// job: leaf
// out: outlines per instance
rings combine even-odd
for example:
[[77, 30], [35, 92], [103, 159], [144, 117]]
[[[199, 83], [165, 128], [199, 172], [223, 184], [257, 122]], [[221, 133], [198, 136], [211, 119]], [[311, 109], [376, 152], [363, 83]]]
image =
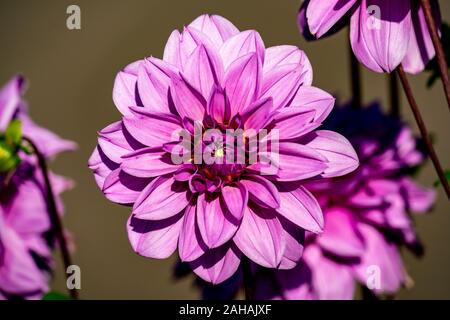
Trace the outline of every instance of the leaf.
[[22, 124], [20, 120], [16, 119], [11, 121], [6, 130], [5, 134], [6, 142], [12, 146], [16, 146], [20, 144], [22, 137]]
[[[444, 171], [444, 174], [447, 181], [450, 181], [450, 170], [448, 169]], [[434, 186], [437, 187], [441, 185], [441, 181], [439, 179], [434, 182]]]
[[20, 158], [11, 146], [7, 144], [3, 141], [0, 141], [0, 172], [8, 172], [14, 169], [20, 164], [21, 160]]
[[43, 296], [42, 300], [72, 300], [70, 297], [64, 294], [58, 292], [52, 291], [49, 292]]

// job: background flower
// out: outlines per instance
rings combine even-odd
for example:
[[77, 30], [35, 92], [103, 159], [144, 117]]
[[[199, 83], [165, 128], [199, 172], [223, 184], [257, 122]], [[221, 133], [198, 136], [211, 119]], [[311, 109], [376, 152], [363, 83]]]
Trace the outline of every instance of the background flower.
[[[356, 282], [365, 286], [375, 272], [380, 272], [379, 287], [372, 289], [377, 294], [394, 294], [409, 281], [400, 253], [400, 246], [404, 245], [418, 255], [422, 254], [422, 246], [415, 232], [410, 212], [421, 213], [428, 211], [435, 201], [435, 192], [431, 189], [423, 187], [415, 183], [411, 175], [416, 167], [422, 164], [425, 159], [419, 145], [408, 127], [395, 118], [384, 116], [377, 105], [372, 105], [368, 108], [358, 109], [348, 106], [336, 109], [325, 126], [346, 135], [355, 147], [360, 159], [360, 168], [347, 176], [308, 185], [318, 198], [324, 211], [325, 224], [324, 233], [319, 236], [308, 234], [302, 262], [293, 270], [274, 272], [261, 271], [258, 282], [258, 293], [264, 298], [305, 299], [353, 299]], [[278, 284], [276, 287], [270, 285], [274, 280]]]
[[[0, 298], [15, 298], [38, 299], [48, 290], [51, 269], [53, 265], [52, 252], [54, 245], [54, 236], [49, 218], [43, 177], [34, 155], [26, 155], [23, 151], [19, 151], [21, 160], [19, 166], [12, 172], [0, 174]], [[75, 149], [75, 143], [60, 138], [53, 133], [35, 124], [28, 116], [26, 105], [22, 98], [24, 91], [24, 79], [20, 77], [15, 77], [0, 90], [0, 132], [4, 131], [13, 119], [19, 119], [23, 124], [23, 135], [32, 138], [48, 159], [63, 151]], [[65, 190], [72, 186], [72, 182], [66, 178], [51, 174], [51, 180], [60, 214], [64, 209], [59, 195]]]
[[[259, 265], [271, 268], [289, 269], [295, 266], [302, 252], [304, 230], [320, 233], [323, 223], [321, 210], [316, 200], [299, 181], [309, 179], [339, 176], [354, 170], [359, 164], [354, 150], [345, 138], [331, 131], [315, 131], [333, 108], [334, 99], [328, 94], [312, 86], [312, 71], [310, 63], [302, 51], [292, 46], [281, 46], [266, 48], [259, 34], [251, 30], [241, 32], [227, 20], [218, 16], [202, 15], [181, 31], [174, 30], [165, 47], [163, 60], [152, 57], [132, 63], [116, 76], [113, 94], [114, 102], [123, 116], [122, 120], [107, 127], [99, 132], [99, 143], [89, 161], [98, 185], [110, 201], [133, 205], [133, 213], [128, 222], [129, 239], [134, 250], [141, 255], [153, 258], [167, 258], [177, 249], [182, 260], [189, 262], [194, 272], [207, 281], [217, 284], [232, 276], [238, 267], [242, 253]], [[206, 130], [214, 128], [224, 135], [226, 129], [268, 129], [270, 142], [275, 143], [274, 132], [279, 132], [279, 160], [271, 159], [277, 168], [276, 172], [266, 175], [260, 175], [265, 166], [260, 159], [273, 156], [258, 149], [259, 162], [238, 164], [227, 162], [220, 164], [173, 163], [171, 155], [178, 142], [172, 133], [181, 131], [194, 138], [196, 127], [203, 136]], [[222, 156], [228, 147], [218, 150]], [[205, 148], [212, 146], [204, 143]]]
[[[320, 38], [336, 31], [350, 23], [350, 39], [353, 51], [360, 62], [370, 69], [376, 72], [392, 72], [401, 62], [406, 72], [415, 74], [423, 71], [426, 65], [434, 56], [435, 52], [419, 0], [332, 0], [328, 1], [314, 0], [306, 0], [302, 4], [298, 17], [300, 29], [308, 39]], [[438, 0], [431, 1], [433, 6], [435, 18], [440, 29], [440, 14]]]

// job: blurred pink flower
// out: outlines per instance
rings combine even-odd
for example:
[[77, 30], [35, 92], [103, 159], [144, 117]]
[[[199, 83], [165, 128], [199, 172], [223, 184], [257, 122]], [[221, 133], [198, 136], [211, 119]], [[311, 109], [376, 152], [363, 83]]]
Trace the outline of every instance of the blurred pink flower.
[[[398, 120], [383, 115], [376, 104], [368, 108], [356, 109], [351, 107], [336, 108], [326, 126], [345, 135], [354, 145], [360, 160], [360, 168], [345, 177], [325, 180], [308, 184], [308, 186], [318, 198], [324, 213], [325, 228], [321, 235], [308, 234], [302, 262], [295, 269], [268, 273], [262, 270], [257, 282], [261, 298], [306, 299], [352, 299], [354, 295], [355, 283], [374, 285], [373, 292], [377, 294], [392, 294], [398, 291], [407, 280], [407, 276], [400, 253], [400, 246], [405, 245], [418, 255], [422, 254], [422, 248], [415, 232], [410, 212], [423, 213], [431, 208], [435, 200], [434, 190], [419, 186], [408, 174], [412, 169], [423, 163], [424, 155], [420, 150], [410, 129]], [[371, 281], [371, 276], [379, 271], [378, 287]], [[279, 290], [270, 283], [270, 279], [277, 282]]]
[[[236, 272], [243, 254], [259, 265], [270, 268], [288, 269], [294, 267], [302, 254], [304, 230], [320, 232], [323, 226], [322, 212], [316, 200], [301, 182], [307, 179], [339, 176], [353, 171], [358, 165], [356, 154], [346, 139], [332, 131], [314, 131], [328, 115], [334, 104], [334, 98], [312, 85], [312, 71], [310, 63], [302, 51], [292, 46], [265, 47], [260, 35], [252, 30], [240, 32], [232, 23], [222, 17], [203, 15], [184, 28], [183, 32], [173, 31], [165, 48], [163, 61], [152, 57], [132, 63], [117, 75], [112, 98], [124, 118], [100, 131], [98, 145], [88, 162], [97, 182], [107, 198], [117, 203], [133, 205], [133, 213], [128, 223], [129, 239], [134, 250], [142, 256], [161, 259], [169, 257], [177, 248], [181, 259], [190, 263], [194, 272], [208, 282], [221, 283]], [[213, 143], [226, 137], [228, 130], [265, 130], [272, 149], [264, 151], [251, 146], [249, 134], [242, 137], [245, 153], [258, 155], [258, 161], [236, 163], [225, 158], [231, 148], [227, 145], [218, 147]], [[195, 149], [199, 146], [214, 153], [216, 163], [198, 163], [186, 149]], [[175, 133], [180, 132], [194, 141], [181, 146]], [[268, 158], [275, 167], [275, 172], [263, 174], [266, 167], [263, 158]], [[172, 156], [180, 152], [188, 157], [183, 163], [174, 163]], [[212, 128], [216, 134], [211, 141], [204, 141]], [[278, 158], [272, 157], [274, 145], [279, 149]], [[197, 136], [204, 138], [199, 143], [194, 142]]]
[[[33, 155], [28, 155], [20, 151], [21, 162], [12, 174], [0, 173], [0, 299], [16, 298], [39, 299], [48, 289], [52, 259], [53, 235], [48, 213], [44, 182], [41, 171], [37, 166], [37, 161]], [[0, 90], [0, 133], [5, 131], [12, 119], [20, 119], [23, 125], [23, 135], [32, 138], [47, 158], [54, 157], [57, 153], [75, 148], [75, 143], [60, 138], [48, 130], [38, 126], [32, 122], [27, 113], [26, 106], [22, 98], [24, 90], [24, 78], [16, 77]], [[52, 174], [50, 176], [60, 214], [63, 210], [62, 202], [59, 196], [62, 192], [72, 186], [72, 182], [65, 178]]]
[[[320, 0], [305, 0], [302, 5], [298, 17], [300, 29], [308, 39], [320, 38], [339, 29], [346, 24], [350, 24], [350, 40], [354, 53], [360, 62], [370, 69], [376, 72], [392, 72], [398, 65], [402, 64], [406, 72], [414, 74], [423, 71], [426, 65], [434, 56], [435, 52], [419, 0], [330, 0], [326, 1]], [[437, 0], [432, 1], [436, 23], [440, 29], [440, 12]]]

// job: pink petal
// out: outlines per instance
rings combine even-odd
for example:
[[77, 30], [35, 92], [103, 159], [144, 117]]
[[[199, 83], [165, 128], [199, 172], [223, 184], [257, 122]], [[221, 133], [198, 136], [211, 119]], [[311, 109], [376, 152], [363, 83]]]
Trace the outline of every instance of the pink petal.
[[403, 60], [407, 52], [412, 29], [412, 24], [410, 10], [411, 0], [405, 0], [390, 1], [382, 0], [374, 0], [370, 1], [370, 5], [374, 5], [379, 7], [379, 18], [370, 15], [369, 5], [367, 0], [361, 0], [361, 4], [351, 17], [350, 34], [351, 42], [354, 53], [360, 62], [370, 69], [376, 72], [392, 72]]
[[298, 181], [316, 176], [322, 173], [327, 167], [326, 158], [312, 148], [297, 143], [287, 142], [281, 142], [279, 145], [279, 153], [278, 160], [274, 152], [262, 152], [259, 154], [260, 158], [264, 159], [264, 163], [258, 162], [246, 168], [250, 171], [258, 174], [267, 175], [267, 178], [274, 179], [281, 181]]
[[259, 34], [256, 31], [250, 30], [248, 31], [244, 31], [237, 34], [228, 39], [223, 45], [220, 50], [220, 55], [221, 55], [225, 70], [226, 70], [237, 60], [251, 53], [256, 54], [261, 64], [264, 62], [265, 49], [264, 44]]
[[184, 75], [189, 84], [194, 87], [197, 91], [201, 93], [205, 100], [210, 97], [211, 91], [214, 85], [219, 85], [222, 83], [223, 73], [223, 66], [219, 56], [215, 49], [209, 48], [202, 44], [197, 47], [188, 59], [184, 68]]
[[230, 119], [231, 115], [231, 109], [230, 102], [224, 90], [216, 86], [214, 86], [211, 92], [211, 95], [208, 102], [208, 114], [216, 121], [221, 124], [227, 123]]
[[242, 253], [261, 266], [269, 268], [277, 268], [281, 262], [286, 245], [285, 240], [282, 236], [283, 228], [274, 211], [264, 210], [260, 210], [256, 213], [253, 208], [247, 207], [245, 212], [239, 229], [233, 239], [235, 243]]
[[[138, 100], [136, 96], [137, 74], [133, 68], [125, 68], [125, 70], [118, 73], [116, 77], [114, 82], [113, 93], [113, 100], [118, 110], [125, 116], [130, 115], [129, 107], [138, 105]], [[141, 61], [136, 63], [141, 63]]]
[[121, 163], [122, 161], [121, 157], [126, 154], [134, 150], [129, 141], [125, 136], [123, 130], [122, 122], [120, 120], [119, 122], [115, 122], [100, 131], [98, 141], [99, 145], [104, 153], [108, 158], [116, 163]]
[[342, 208], [331, 208], [326, 210], [325, 221], [325, 227], [323, 232], [317, 239], [317, 243], [325, 250], [335, 255], [346, 258], [353, 257], [357, 258], [364, 254], [365, 248], [363, 239], [356, 225], [356, 220], [352, 212], [350, 212]]
[[329, 0], [325, 1], [321, 0], [310, 0], [310, 1], [306, 9], [306, 15], [309, 28], [310, 32], [318, 38], [322, 37], [329, 30], [350, 10], [357, 0]]
[[103, 152], [98, 145], [94, 150], [90, 157], [88, 161], [88, 166], [93, 172], [95, 180], [99, 188], [103, 190], [103, 185], [106, 177], [115, 169], [119, 168], [118, 164], [111, 161]]
[[230, 217], [230, 214], [224, 204], [221, 204], [220, 197], [216, 196], [212, 199], [206, 198], [205, 194], [198, 195], [197, 206], [197, 224], [203, 240], [208, 248], [217, 248], [231, 239], [236, 232], [238, 225], [236, 221]]
[[234, 61], [228, 69], [225, 75], [225, 87], [227, 96], [230, 100], [231, 110], [231, 116], [233, 116], [239, 112], [246, 109], [251, 103], [255, 101], [258, 96], [261, 79], [261, 62], [255, 53], [250, 53]]
[[171, 65], [161, 60], [152, 57], [144, 60], [143, 61], [139, 68], [137, 80], [137, 86], [140, 98], [145, 108], [151, 112], [160, 113], [170, 113], [168, 97], [169, 86], [171, 81], [170, 78], [177, 74], [178, 70]]
[[263, 73], [266, 74], [273, 69], [283, 65], [296, 64], [301, 70], [300, 72], [303, 76], [302, 80], [304, 86], [308, 86], [312, 84], [313, 72], [312, 67], [305, 53], [296, 46], [286, 45], [281, 45], [268, 48], [265, 51], [265, 59], [263, 67]]
[[322, 232], [324, 225], [324, 220], [321, 208], [315, 198], [307, 189], [300, 185], [296, 184], [291, 184], [287, 185], [279, 186], [280, 205], [277, 212], [290, 221], [300, 227], [308, 231], [316, 233]]
[[307, 72], [301, 69], [301, 65], [297, 64], [284, 64], [286, 65], [281, 65], [263, 74], [263, 79], [261, 93], [261, 97], [272, 97], [274, 102], [274, 109], [276, 110], [285, 107], [296, 93], [302, 82], [304, 74], [303, 72]]
[[269, 97], [270, 98], [265, 98], [259, 99], [251, 104], [242, 114], [242, 120], [245, 130], [254, 130], [255, 135], [259, 130], [265, 127], [268, 123], [272, 117], [271, 113], [273, 109], [273, 99]]
[[239, 30], [229, 21], [221, 16], [215, 15], [210, 16], [206, 14], [200, 16], [188, 25], [198, 30], [208, 36], [217, 49], [218, 49], [222, 46], [224, 42], [234, 35], [238, 34]]
[[223, 201], [228, 209], [228, 210], [233, 216], [236, 220], [237, 223], [241, 220], [246, 208], [248, 200], [248, 192], [246, 186], [240, 183], [236, 183], [238, 184], [233, 184], [227, 185], [221, 189], [221, 194]]
[[186, 79], [182, 77], [172, 77], [172, 82], [170, 90], [176, 109], [181, 119], [187, 117], [195, 121], [202, 121], [205, 113], [206, 105], [206, 101], [202, 94], [188, 83]]
[[354, 267], [354, 273], [355, 275], [361, 283], [366, 284], [367, 280], [370, 275], [370, 267], [377, 266], [380, 272], [380, 288], [374, 291], [378, 293], [393, 293], [397, 292], [405, 281], [405, 274], [401, 256], [399, 250], [395, 244], [387, 241], [381, 233], [371, 226], [364, 224], [360, 224], [359, 227], [360, 231], [364, 238], [366, 245], [366, 251], [360, 263]]
[[169, 37], [165, 47], [163, 56], [163, 60], [175, 66], [179, 67], [181, 66], [180, 55], [180, 47], [181, 35], [179, 31], [178, 30], [174, 30]]
[[144, 148], [126, 155], [122, 157], [123, 161], [121, 165], [121, 169], [132, 176], [146, 178], [154, 177], [174, 172], [179, 168], [179, 165], [174, 164], [171, 159], [171, 155], [160, 148]]
[[278, 130], [279, 137], [284, 140], [294, 139], [300, 137], [318, 127], [320, 125], [317, 123], [313, 123], [315, 116], [316, 111], [312, 110], [304, 110], [300, 108], [284, 108], [277, 111], [273, 119], [273, 129]]
[[164, 259], [170, 257], [175, 252], [178, 243], [178, 239], [183, 223], [182, 214], [180, 214], [167, 219], [156, 221], [142, 220], [132, 216], [130, 218], [127, 225], [128, 235], [130, 243], [134, 251], [138, 254], [145, 257], [159, 259]]
[[181, 211], [186, 208], [190, 200], [191, 196], [190, 192], [186, 188], [184, 184], [180, 182], [176, 182], [172, 177], [161, 176], [156, 178], [143, 190], [133, 206], [133, 214], [135, 214], [137, 218], [148, 220], [160, 220], [171, 217], [177, 214]]
[[25, 83], [24, 78], [20, 76], [17, 76], [12, 79], [4, 86], [0, 90], [0, 130], [1, 132], [5, 131], [12, 118], [18, 109], [21, 101], [21, 97], [25, 89]]
[[237, 270], [240, 263], [241, 254], [234, 244], [229, 245], [227, 244], [217, 248], [209, 250], [206, 253], [196, 260], [190, 263], [192, 269], [199, 277], [206, 281], [216, 285], [230, 278]]
[[301, 86], [298, 90], [290, 105], [290, 106], [299, 108], [303, 110], [314, 110], [315, 114], [314, 121], [320, 123], [324, 121], [332, 110], [335, 102], [335, 98], [326, 92], [318, 88], [310, 86]]
[[434, 204], [436, 199], [436, 193], [433, 189], [424, 187], [419, 185], [410, 178], [404, 178], [402, 181], [402, 187], [404, 191], [408, 207], [411, 211], [419, 213], [423, 213], [429, 211]]
[[286, 219], [282, 217], [279, 217], [280, 222], [282, 223], [283, 231], [282, 235], [285, 240], [286, 245], [281, 262], [279, 268], [284, 270], [291, 269], [297, 266], [303, 254], [305, 235], [305, 230], [297, 226]]
[[355, 292], [355, 281], [353, 277], [351, 267], [347, 265], [338, 263], [331, 259], [325, 257], [317, 246], [308, 246], [304, 253], [304, 260], [311, 269], [313, 286], [318, 299], [323, 300], [352, 300]]
[[333, 177], [345, 175], [355, 170], [359, 165], [358, 157], [350, 142], [340, 134], [326, 130], [319, 130], [304, 137], [304, 141], [305, 145], [317, 151], [327, 159], [327, 167], [321, 177]]
[[185, 211], [183, 225], [180, 232], [178, 244], [179, 255], [181, 260], [189, 262], [194, 260], [198, 258], [205, 253], [208, 249], [204, 243], [201, 236], [196, 223], [196, 206], [188, 205]]
[[244, 175], [241, 180], [240, 183], [245, 186], [249, 193], [250, 199], [257, 204], [265, 208], [278, 208], [280, 204], [280, 199], [278, 191], [274, 184], [273, 184], [268, 180], [260, 176], [254, 175]]
[[116, 169], [109, 174], [105, 179], [102, 190], [106, 198], [111, 201], [116, 203], [123, 204], [131, 204], [135, 202], [139, 196], [142, 190], [150, 183], [151, 179], [146, 179], [138, 178], [130, 176], [124, 172], [119, 169]]
[[124, 117], [123, 120], [125, 127], [132, 137], [144, 145], [152, 147], [159, 147], [166, 143], [176, 140], [179, 138], [178, 134], [182, 128], [179, 119], [175, 116], [167, 114], [155, 113], [148, 112], [143, 108], [136, 107], [138, 108], [131, 108], [132, 115]]
[[[435, 55], [435, 51], [422, 9], [419, 3], [412, 2], [412, 11], [411, 15], [413, 27], [412, 26], [411, 36], [407, 53], [402, 62], [405, 72], [415, 74], [422, 72], [428, 63]], [[434, 13], [437, 29], [440, 30], [441, 24], [439, 5], [437, 1], [431, 1]]]

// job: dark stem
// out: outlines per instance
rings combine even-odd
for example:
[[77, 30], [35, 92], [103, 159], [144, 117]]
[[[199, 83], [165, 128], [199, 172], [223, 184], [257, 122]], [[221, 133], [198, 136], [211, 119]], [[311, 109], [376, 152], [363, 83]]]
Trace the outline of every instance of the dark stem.
[[443, 47], [441, 41], [439, 37], [435, 19], [434, 18], [431, 7], [430, 0], [421, 0], [421, 4], [424, 14], [425, 18], [435, 51], [441, 77], [449, 109], [450, 109], [450, 82], [449, 78], [448, 67]]
[[242, 261], [243, 278], [245, 295], [245, 300], [253, 300], [253, 276], [251, 268], [250, 260], [246, 257], [244, 256], [241, 261]]
[[400, 116], [400, 103], [399, 90], [398, 85], [397, 76], [395, 72], [391, 72], [393, 73], [388, 74], [389, 80], [389, 85], [390, 107], [390, 111], [392, 116], [399, 118]]
[[[38, 164], [44, 178], [46, 194], [48, 199], [48, 209], [50, 220], [52, 224], [53, 231], [55, 232], [59, 245], [61, 252], [63, 261], [65, 268], [64, 273], [67, 279], [68, 275], [66, 272], [68, 267], [72, 265], [71, 258], [68, 248], [66, 239], [64, 235], [63, 226], [62, 221], [58, 212], [54, 195], [52, 187], [49, 176], [49, 172], [45, 158], [36, 145], [32, 140], [28, 138], [23, 138], [32, 148], [38, 160]], [[76, 289], [69, 289], [70, 296], [74, 299], [78, 299], [78, 293]]]
[[355, 108], [361, 108], [362, 106], [361, 82], [360, 77], [361, 79], [359, 62], [356, 57], [353, 53], [350, 43], [349, 44], [350, 69], [351, 75], [351, 79], [352, 101], [352, 106]]
[[448, 199], [450, 199], [450, 188], [447, 180], [434, 148], [430, 138], [429, 134], [422, 117], [414, 97], [410, 86], [402, 65], [400, 65], [397, 69], [398, 74], [411, 109], [414, 115], [415, 119], [420, 131], [421, 135], [434, 166], [443, 187], [447, 195]]

